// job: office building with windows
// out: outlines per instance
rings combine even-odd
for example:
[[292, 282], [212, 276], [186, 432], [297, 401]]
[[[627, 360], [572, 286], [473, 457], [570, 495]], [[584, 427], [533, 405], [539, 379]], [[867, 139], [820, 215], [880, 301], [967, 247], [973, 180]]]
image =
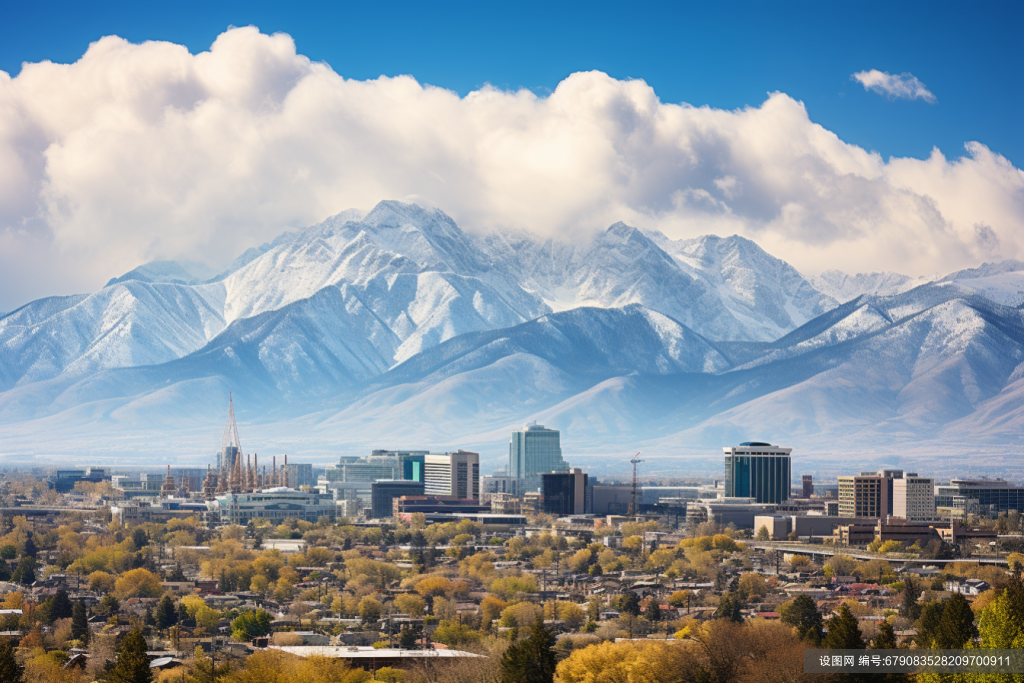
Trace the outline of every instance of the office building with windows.
[[479, 501], [480, 489], [479, 464], [479, 453], [461, 450], [436, 456], [432, 454], [424, 456], [424, 482], [426, 495], [452, 496], [462, 500], [474, 500]]
[[422, 496], [424, 492], [424, 483], [420, 481], [394, 480], [379, 480], [371, 484], [371, 514], [374, 519], [383, 519], [392, 517], [394, 500], [403, 496]]
[[961, 518], [969, 514], [979, 514], [995, 518], [999, 513], [1014, 510], [1024, 512], [1024, 488], [1011, 486], [1009, 482], [1000, 478], [992, 479], [954, 479], [947, 485], [939, 485], [935, 487], [935, 502], [938, 514], [944, 518], [952, 517]]
[[268, 519], [276, 525], [287, 519], [295, 519], [316, 522], [323, 516], [333, 521], [336, 515], [336, 506], [332, 495], [328, 494], [302, 492], [289, 488], [277, 487], [251, 492], [234, 493], [217, 496], [212, 503], [211, 508], [218, 513], [221, 523], [244, 525], [255, 519]]
[[933, 479], [920, 477], [915, 473], [907, 473], [898, 478], [892, 479], [892, 516], [910, 521], [929, 521], [936, 519], [936, 510]]
[[546, 428], [534, 422], [517, 431], [513, 431], [510, 442], [508, 474], [519, 481], [518, 494], [539, 490], [542, 485], [542, 474], [568, 471], [570, 465], [563, 459], [560, 444], [560, 431]]
[[560, 472], [546, 473], [542, 475], [543, 509], [545, 513], [561, 516], [584, 514], [591, 512], [592, 508], [591, 499], [591, 489], [588, 485], [588, 475], [578, 468], [574, 468], [566, 472]]
[[873, 518], [885, 518], [888, 514], [888, 483], [889, 479], [879, 472], [863, 472], [859, 475], [843, 476], [838, 477], [838, 486], [839, 516], [844, 517]]
[[802, 475], [801, 498], [808, 499], [813, 496], [813, 475]]
[[752, 498], [757, 504], [777, 504], [790, 499], [791, 479], [791, 448], [784, 448], [761, 442], [743, 442], [739, 446], [723, 448], [725, 459], [725, 498]]

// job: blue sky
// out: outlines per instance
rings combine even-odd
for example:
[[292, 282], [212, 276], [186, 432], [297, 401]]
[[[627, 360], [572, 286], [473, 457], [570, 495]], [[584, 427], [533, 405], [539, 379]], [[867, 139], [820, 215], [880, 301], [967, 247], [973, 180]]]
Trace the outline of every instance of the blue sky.
[[[420, 81], [465, 93], [487, 83], [504, 88], [525, 87], [544, 94], [572, 72], [599, 69], [617, 78], [641, 78], [653, 86], [662, 101], [726, 108], [759, 105], [770, 91], [782, 91], [805, 103], [811, 118], [846, 140], [888, 156], [926, 157], [935, 145], [948, 156], [960, 156], [965, 141], [979, 140], [1020, 167], [1024, 164], [1024, 139], [1020, 124], [1024, 92], [1024, 2], [913, 2], [539, 3], [527, 2], [459, 3], [387, 2], [303, 4], [274, 2], [6, 3], [0, 27], [0, 68], [16, 76], [23, 61], [74, 61], [100, 36], [116, 34], [135, 42], [156, 38], [186, 45], [193, 53], [204, 51], [227, 26], [257, 25], [263, 33], [283, 31], [294, 37], [299, 53], [324, 61], [346, 78], [366, 79], [382, 75], [412, 74]], [[937, 103], [887, 99], [850, 80], [851, 73], [869, 69], [915, 75], [936, 96]]]

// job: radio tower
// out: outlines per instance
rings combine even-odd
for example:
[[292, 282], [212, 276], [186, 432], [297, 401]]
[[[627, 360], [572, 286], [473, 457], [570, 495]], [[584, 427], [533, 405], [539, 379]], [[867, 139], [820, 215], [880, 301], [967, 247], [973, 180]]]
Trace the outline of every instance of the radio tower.
[[632, 465], [632, 486], [630, 503], [627, 515], [629, 517], [633, 517], [636, 515], [637, 507], [638, 485], [637, 472], [637, 464], [644, 461], [639, 458], [641, 452], [637, 452], [635, 456], [629, 461]]
[[240, 469], [241, 461], [241, 450], [236, 421], [233, 409], [233, 400], [232, 395], [229, 391], [229, 413], [222, 440], [221, 473], [217, 487], [227, 491], [231, 488], [230, 484], [233, 484], [237, 469]]

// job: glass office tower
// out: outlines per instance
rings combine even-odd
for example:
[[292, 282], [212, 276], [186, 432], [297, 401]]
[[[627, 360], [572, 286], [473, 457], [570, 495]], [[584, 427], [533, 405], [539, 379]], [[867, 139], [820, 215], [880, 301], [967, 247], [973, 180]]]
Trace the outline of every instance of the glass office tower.
[[539, 490], [542, 485], [542, 474], [547, 473], [568, 471], [569, 465], [563, 460], [560, 445], [560, 434], [558, 430], [548, 429], [534, 422], [512, 433], [510, 444], [508, 474], [520, 482], [517, 493], [521, 495], [526, 492]]
[[782, 448], [761, 442], [743, 442], [740, 446], [723, 448], [725, 456], [725, 497], [753, 498], [758, 503], [778, 504], [790, 498], [791, 472], [791, 448]]

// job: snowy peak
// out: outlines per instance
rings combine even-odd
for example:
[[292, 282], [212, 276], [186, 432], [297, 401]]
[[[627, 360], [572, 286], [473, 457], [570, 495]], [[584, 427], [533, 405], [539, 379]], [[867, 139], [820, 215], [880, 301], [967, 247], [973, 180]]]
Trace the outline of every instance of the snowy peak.
[[862, 295], [874, 295], [885, 296], [899, 294], [936, 279], [924, 277], [915, 278], [889, 271], [856, 274], [852, 275], [836, 270], [827, 270], [810, 281], [814, 288], [839, 302], [844, 303]]

